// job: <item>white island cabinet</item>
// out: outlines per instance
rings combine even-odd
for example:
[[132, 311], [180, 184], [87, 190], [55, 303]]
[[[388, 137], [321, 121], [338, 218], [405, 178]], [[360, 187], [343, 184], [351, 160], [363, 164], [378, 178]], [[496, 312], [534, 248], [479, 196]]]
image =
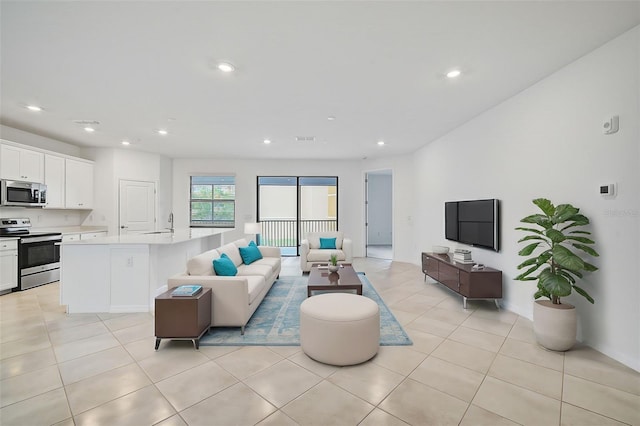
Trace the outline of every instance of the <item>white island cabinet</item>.
[[131, 312], [148, 312], [153, 310], [155, 297], [167, 291], [167, 278], [186, 270], [187, 260], [203, 252], [222, 245], [222, 234], [233, 229], [190, 229], [188, 230], [177, 230], [173, 233], [164, 233], [100, 237], [84, 240], [63, 242], [61, 248], [61, 277], [60, 282], [61, 304], [67, 305], [67, 313], [108, 312], [112, 313]]

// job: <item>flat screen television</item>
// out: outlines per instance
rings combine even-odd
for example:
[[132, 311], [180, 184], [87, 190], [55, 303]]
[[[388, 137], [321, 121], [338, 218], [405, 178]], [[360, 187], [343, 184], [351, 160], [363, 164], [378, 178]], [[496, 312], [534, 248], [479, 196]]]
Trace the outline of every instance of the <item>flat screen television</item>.
[[445, 238], [451, 240], [478, 247], [491, 249], [495, 251], [499, 251], [500, 204], [498, 199], [485, 199], [483, 200], [451, 201], [445, 203]]

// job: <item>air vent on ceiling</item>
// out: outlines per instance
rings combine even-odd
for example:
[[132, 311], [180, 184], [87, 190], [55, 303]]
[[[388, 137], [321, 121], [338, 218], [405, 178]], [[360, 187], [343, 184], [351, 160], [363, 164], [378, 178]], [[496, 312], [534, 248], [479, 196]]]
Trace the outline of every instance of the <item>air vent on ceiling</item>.
[[315, 137], [311, 136], [296, 136], [296, 141], [299, 142], [313, 142], [315, 141]]

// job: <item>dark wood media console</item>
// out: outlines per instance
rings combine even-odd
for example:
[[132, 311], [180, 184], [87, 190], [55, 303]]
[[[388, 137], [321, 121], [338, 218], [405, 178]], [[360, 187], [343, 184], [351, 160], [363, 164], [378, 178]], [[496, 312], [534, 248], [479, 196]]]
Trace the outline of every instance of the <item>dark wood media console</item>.
[[481, 269], [474, 269], [472, 264], [465, 264], [454, 261], [449, 255], [445, 255], [422, 252], [422, 269], [425, 276], [425, 281], [427, 275], [455, 292], [463, 296], [463, 306], [466, 310], [467, 299], [493, 299], [499, 310], [500, 307], [497, 299], [502, 299], [502, 272], [498, 270], [488, 267]]

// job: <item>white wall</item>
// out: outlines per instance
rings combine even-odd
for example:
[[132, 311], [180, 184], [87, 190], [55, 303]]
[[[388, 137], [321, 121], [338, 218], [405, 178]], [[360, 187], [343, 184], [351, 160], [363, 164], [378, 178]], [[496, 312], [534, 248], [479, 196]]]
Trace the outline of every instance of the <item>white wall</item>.
[[[531, 319], [535, 283], [515, 282], [516, 266], [524, 259], [517, 256], [521, 234], [514, 230], [522, 217], [535, 212], [531, 199], [541, 197], [550, 198], [555, 204], [572, 203], [591, 219], [591, 229], [601, 257], [592, 260], [601, 270], [588, 276], [581, 285], [596, 299], [595, 306], [574, 294], [565, 301], [577, 305], [579, 318], [579, 339], [600, 351], [640, 371], [640, 288], [639, 281], [640, 247], [640, 183], [639, 76], [640, 26], [612, 41], [420, 150], [415, 155], [415, 197], [417, 201], [417, 231], [420, 250], [428, 250], [434, 244], [455, 245], [444, 240], [443, 207], [445, 200], [488, 198], [502, 199], [501, 253], [473, 248], [474, 260], [503, 270], [504, 306]], [[620, 116], [620, 131], [612, 135], [602, 135], [603, 120], [613, 114]], [[618, 183], [618, 194], [613, 198], [604, 198], [598, 194], [599, 184]]]
[[80, 147], [67, 143], [53, 139], [3, 125], [0, 125], [0, 138], [6, 140], [60, 153], [72, 156], [84, 158]]
[[157, 192], [156, 227], [160, 229], [169, 227], [168, 218], [171, 211], [172, 183], [172, 160], [156, 154], [124, 149], [100, 148], [85, 149], [87, 157], [95, 161], [95, 180], [94, 184], [95, 192], [94, 209], [91, 217], [94, 221], [86, 220], [83, 225], [106, 225], [109, 229], [109, 234], [118, 234], [119, 206], [119, 180], [131, 180], [155, 182]]
[[236, 178], [236, 230], [224, 235], [227, 241], [246, 237], [243, 233], [243, 223], [256, 221], [256, 176], [338, 176], [339, 206], [338, 205], [339, 229], [354, 240], [354, 256], [362, 256], [364, 246], [362, 223], [363, 200], [362, 181], [360, 173], [360, 161], [268, 160], [195, 159], [194, 159], [175, 159], [173, 163], [173, 205], [176, 218], [176, 226], [189, 226], [189, 177], [193, 174], [201, 173], [220, 174], [234, 174]]

